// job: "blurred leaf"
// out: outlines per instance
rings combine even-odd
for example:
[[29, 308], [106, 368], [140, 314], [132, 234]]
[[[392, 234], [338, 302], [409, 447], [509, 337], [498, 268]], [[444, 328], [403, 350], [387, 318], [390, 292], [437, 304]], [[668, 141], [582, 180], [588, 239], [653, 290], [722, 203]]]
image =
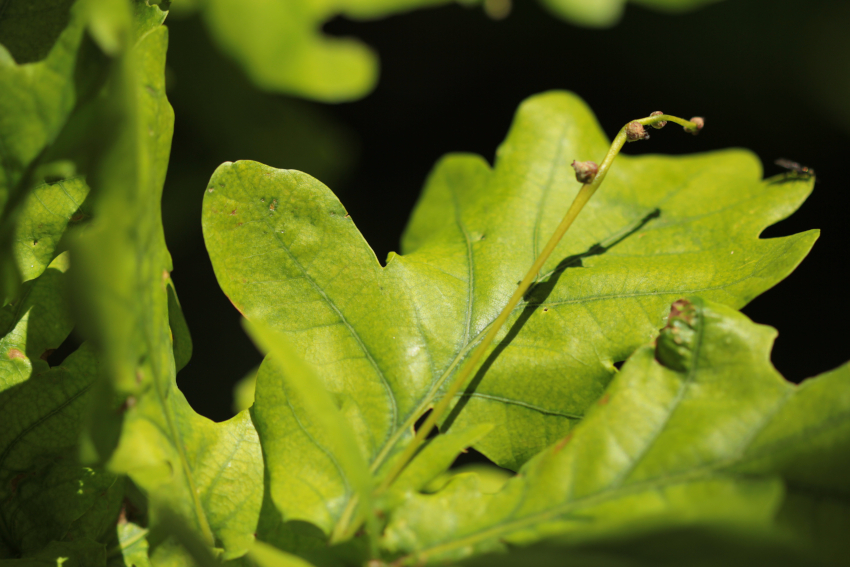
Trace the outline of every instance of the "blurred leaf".
[[176, 363], [185, 363], [189, 354], [184, 320], [174, 315], [176, 296], [169, 303], [171, 260], [164, 241], [160, 211], [160, 200], [170, 148], [174, 115], [164, 93], [164, 63], [167, 44], [167, 29], [160, 27], [143, 35], [133, 49], [117, 56], [108, 90], [96, 110], [103, 143], [97, 146], [96, 164], [87, 179], [97, 196], [92, 223], [73, 243], [75, 293], [84, 334], [91, 338], [101, 355], [101, 376], [82, 449], [86, 459], [106, 463], [112, 472], [128, 475], [150, 500], [148, 541], [153, 563], [171, 561], [176, 545], [162, 520], [166, 510], [174, 509], [209, 546], [221, 545], [227, 556], [244, 554], [254, 535], [262, 496], [262, 459], [250, 417], [246, 412], [221, 425], [195, 414], [175, 384]]
[[328, 102], [338, 102], [362, 97], [374, 87], [378, 73], [377, 57], [367, 46], [355, 39], [331, 37], [321, 33], [322, 26], [334, 17], [343, 16], [358, 19], [376, 18], [421, 7], [445, 4], [453, 0], [344, 0], [340, 2], [327, 2], [323, 0], [289, 0], [285, 2], [268, 2], [264, 0], [245, 0], [236, 7], [226, 0], [204, 0], [200, 5], [202, 15], [212, 35], [224, 51], [241, 64], [256, 85], [265, 90], [281, 92]]
[[233, 409], [234, 413], [249, 409], [253, 404], [255, 399], [256, 379], [258, 368], [255, 368], [250, 371], [241, 379], [235, 385], [233, 391]]
[[[406, 256], [392, 254], [382, 268], [338, 200], [321, 183], [301, 172], [276, 170], [253, 162], [225, 163], [212, 175], [205, 197], [203, 220], [206, 242], [219, 283], [234, 305], [246, 316], [282, 332], [335, 397], [376, 479], [410, 440], [415, 421], [438, 399], [442, 388], [497, 315], [579, 189], [569, 162], [604, 155], [609, 145], [586, 106], [572, 94], [548, 93], [524, 102], [493, 170], [477, 156], [451, 156], [441, 161], [430, 178], [403, 240]], [[613, 364], [656, 335], [673, 299], [695, 291], [738, 308], [787, 275], [808, 252], [817, 232], [759, 241], [760, 230], [794, 211], [811, 190], [811, 180], [763, 181], [757, 161], [747, 152], [738, 150], [686, 157], [620, 157], [600, 190], [542, 272], [540, 284], [512, 316], [485, 365], [442, 430], [492, 422], [497, 427], [474, 446], [501, 466], [514, 470], [533, 455], [567, 433], [604, 390], [615, 371]], [[327, 455], [318, 447], [297, 456], [298, 467], [327, 467]], [[337, 504], [347, 492], [325, 484], [317, 501]], [[276, 435], [302, 436], [294, 413]], [[275, 483], [303, 483], [293, 468]], [[327, 513], [317, 509], [310, 521], [327, 526]], [[270, 366], [262, 365], [258, 378], [259, 389]], [[284, 405], [262, 411], [287, 412]], [[259, 395], [253, 411], [262, 408]]]
[[[623, 14], [627, 0], [540, 0], [543, 5], [556, 15], [565, 19], [574, 24], [592, 27], [607, 27], [612, 26], [618, 22]], [[720, 1], [721, 0], [629, 0], [637, 4], [661, 11], [677, 13], [693, 9]]]
[[[725, 306], [694, 300], [693, 305], [678, 301], [657, 345], [639, 348], [581, 424], [565, 438], [532, 459], [496, 495], [483, 494], [473, 480], [458, 478], [438, 495], [414, 495], [392, 514], [384, 543], [391, 553], [406, 554], [399, 563], [445, 561], [534, 541], [554, 533], [564, 534], [574, 544], [616, 536], [695, 525], [714, 525], [763, 533], [774, 521], [776, 514], [801, 499], [813, 506], [825, 500], [843, 510], [841, 534], [850, 529], [850, 484], [850, 364], [797, 386], [783, 380], [769, 362], [769, 348], [777, 333], [771, 328], [755, 325], [742, 315]], [[798, 524], [785, 537], [800, 539], [819, 525], [810, 517], [795, 516]], [[659, 362], [672, 357], [684, 363], [678, 371]], [[843, 548], [843, 558], [850, 550], [843, 534], [831, 545]]]

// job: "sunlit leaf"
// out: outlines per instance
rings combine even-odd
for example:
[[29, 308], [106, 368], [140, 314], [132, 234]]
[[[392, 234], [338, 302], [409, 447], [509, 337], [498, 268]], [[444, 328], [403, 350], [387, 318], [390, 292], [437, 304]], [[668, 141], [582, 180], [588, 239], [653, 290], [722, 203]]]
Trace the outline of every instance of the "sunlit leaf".
[[[302, 172], [277, 170], [252, 162], [225, 163], [215, 172], [206, 189], [203, 220], [206, 242], [220, 286], [246, 317], [283, 332], [337, 400], [377, 478], [410, 438], [413, 424], [433, 403], [515, 289], [579, 188], [570, 164], [573, 159], [601, 159], [609, 145], [589, 111], [575, 95], [556, 92], [536, 96], [523, 104], [493, 168], [476, 156], [454, 155], [441, 160], [431, 175], [402, 242], [404, 255], [391, 254], [385, 267], [379, 263], [338, 200], [324, 185]], [[812, 247], [817, 231], [763, 241], [757, 235], [767, 226], [792, 213], [812, 189], [812, 180], [762, 181], [758, 162], [749, 152], [737, 150], [685, 157], [619, 157], [602, 187], [545, 266], [538, 285], [510, 318], [482, 369], [441, 429], [484, 423], [497, 426], [475, 446], [501, 466], [514, 469], [567, 432], [606, 388], [618, 362], [658, 333], [672, 301], [692, 292], [739, 308], [790, 273]], [[301, 463], [325, 460], [319, 449], [300, 456]]]
[[[785, 381], [769, 363], [769, 348], [777, 333], [771, 328], [756, 325], [726, 306], [695, 300], [693, 304], [677, 302], [657, 345], [639, 348], [581, 424], [566, 437], [532, 459], [496, 495], [483, 494], [472, 481], [457, 479], [436, 495], [414, 495], [394, 513], [385, 535], [388, 552], [409, 555], [400, 562], [442, 561], [527, 543], [558, 532], [574, 544], [625, 534], [700, 525], [733, 526], [765, 532], [772, 525], [786, 526], [785, 514], [795, 519], [787, 537], [803, 539], [819, 525], [816, 515], [798, 515], [801, 500], [811, 506], [832, 506], [844, 511], [831, 517], [845, 534], [850, 522], [847, 478], [850, 473], [850, 364], [797, 386]], [[832, 547], [847, 553], [846, 537], [831, 540]]]

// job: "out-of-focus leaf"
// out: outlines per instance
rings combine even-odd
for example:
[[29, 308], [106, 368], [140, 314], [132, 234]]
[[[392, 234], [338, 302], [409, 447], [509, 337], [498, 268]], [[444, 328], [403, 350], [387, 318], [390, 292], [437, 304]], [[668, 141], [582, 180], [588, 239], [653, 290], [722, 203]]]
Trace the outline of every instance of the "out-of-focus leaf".
[[[576, 96], [554, 91], [524, 102], [493, 169], [476, 156], [451, 156], [440, 162], [431, 176], [403, 240], [404, 256], [391, 253], [386, 268], [380, 265], [338, 200], [320, 182], [301, 172], [276, 170], [253, 162], [226, 163], [216, 171], [207, 187], [203, 217], [205, 239], [220, 285], [242, 314], [284, 333], [334, 395], [376, 477], [409, 440], [414, 422], [430, 407], [515, 289], [579, 188], [569, 163], [574, 159], [600, 159], [609, 145], [586, 106]], [[620, 157], [602, 187], [542, 271], [541, 281], [510, 318], [484, 366], [441, 429], [485, 423], [497, 426], [475, 446], [498, 464], [512, 470], [568, 432], [603, 391], [615, 371], [613, 364], [657, 334], [672, 300], [694, 292], [739, 308], [787, 275], [804, 257], [817, 235], [816, 231], [763, 241], [757, 236], [765, 227], [792, 213], [812, 189], [812, 181], [762, 182], [759, 164], [751, 154], [739, 150], [684, 157]], [[326, 455], [318, 448], [298, 456], [300, 466], [327, 461]], [[295, 417], [278, 435], [300, 435]], [[318, 500], [344, 498], [344, 491], [337, 489], [333, 498], [326, 493]], [[324, 510], [309, 521], [328, 524]]]
[[[574, 543], [654, 529], [676, 529], [693, 525], [724, 525], [765, 532], [792, 506], [799, 509], [799, 500], [818, 507], [825, 500], [842, 511], [842, 534], [848, 529], [850, 457], [850, 364], [797, 386], [785, 381], [769, 363], [769, 349], [777, 333], [771, 328], [756, 325], [728, 307], [696, 300], [692, 303], [677, 302], [657, 345], [644, 346], [633, 355], [582, 423], [569, 435], [528, 462], [498, 494], [484, 495], [473, 482], [458, 479], [437, 495], [413, 495], [393, 515], [386, 531], [386, 549], [416, 563], [450, 560], [540, 539], [559, 532]], [[799, 541], [818, 526], [814, 516], [795, 516], [797, 529], [786, 533]], [[847, 555], [847, 539], [843, 537], [830, 543]]]
[[169, 302], [171, 261], [164, 240], [159, 203], [170, 149], [173, 113], [164, 93], [164, 65], [167, 42], [167, 29], [160, 27], [144, 35], [130, 51], [117, 55], [109, 89], [97, 110], [104, 140], [87, 180], [99, 199], [93, 204], [93, 221], [73, 242], [75, 291], [84, 334], [92, 339], [101, 356], [101, 375], [83, 445], [84, 458], [105, 463], [112, 472], [126, 474], [145, 492], [150, 501], [148, 541], [153, 564], [171, 562], [178, 547], [161, 521], [165, 510], [175, 510], [209, 546], [223, 546], [226, 556], [244, 554], [254, 535], [262, 496], [262, 458], [250, 417], [246, 412], [220, 425], [195, 414], [175, 384], [176, 363], [185, 363], [189, 351], [180, 342], [188, 337], [182, 318], [175, 318], [176, 298]]
[[[617, 23], [622, 16], [627, 0], [539, 0], [543, 5], [556, 15], [576, 24], [591, 27], [608, 27]], [[691, 10], [721, 0], [628, 0], [634, 3], [661, 11], [675, 13]]]
[[233, 411], [236, 413], [250, 408], [254, 404], [256, 385], [256, 380], [258, 368], [254, 368], [247, 374], [234, 386], [233, 393]]
[[[254, 82], [261, 88], [328, 102], [337, 102], [363, 97], [374, 87], [378, 76], [378, 55], [356, 39], [333, 37], [321, 33], [322, 26], [334, 17], [357, 19], [375, 19], [415, 9], [442, 5], [454, 2], [462, 4], [478, 4], [480, 0], [343, 0], [335, 3], [322, 0], [289, 0], [285, 2], [268, 2], [264, 0], [247, 0], [240, 3], [237, 10], [225, 0], [196, 0], [186, 10], [199, 9], [212, 35], [226, 53], [238, 61]], [[627, 0], [540, 0], [552, 13], [573, 23], [593, 27], [608, 27], [617, 23], [622, 15]], [[642, 5], [666, 12], [681, 12], [720, 0], [631, 0]]]
[[322, 25], [337, 15], [359, 19], [380, 17], [416, 8], [449, 3], [453, 0], [347, 0], [331, 3], [320, 0], [289, 0], [285, 2], [267, 2], [263, 0], [245, 0], [236, 7], [224, 0], [204, 0], [200, 5], [203, 17], [213, 36], [224, 50], [241, 64], [247, 73], [260, 88], [331, 102], [361, 98], [374, 87], [378, 73], [377, 57], [371, 49], [355, 39], [331, 37], [320, 32]]

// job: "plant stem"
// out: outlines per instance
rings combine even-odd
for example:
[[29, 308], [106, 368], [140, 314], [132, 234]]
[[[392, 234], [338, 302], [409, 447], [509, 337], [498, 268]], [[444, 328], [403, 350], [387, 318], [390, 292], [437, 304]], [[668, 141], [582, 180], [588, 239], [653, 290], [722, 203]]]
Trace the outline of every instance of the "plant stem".
[[[582, 209], [602, 183], [615, 158], [627, 140], [626, 125], [618, 133], [592, 181], [582, 186], [564, 217], [547, 243], [501, 312], [491, 325], [489, 330], [464, 364], [442, 398], [435, 406], [411, 442], [394, 462], [377, 491], [382, 492], [390, 486], [413, 457], [439, 420], [445, 413], [454, 398], [465, 386], [470, 376], [479, 364], [498, 333], [536, 278], [546, 262]], [[669, 115], [658, 115], [633, 121], [645, 126], [651, 125], [664, 121], [669, 121], [682, 125], [686, 130], [697, 128], [693, 122]]]

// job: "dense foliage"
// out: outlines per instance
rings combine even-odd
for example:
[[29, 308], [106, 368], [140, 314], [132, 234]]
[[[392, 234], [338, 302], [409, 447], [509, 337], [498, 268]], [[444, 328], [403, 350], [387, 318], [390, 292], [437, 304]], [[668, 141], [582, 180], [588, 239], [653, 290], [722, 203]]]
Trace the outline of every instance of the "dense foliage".
[[[0, 318], [0, 565], [333, 565], [454, 563], [628, 564], [750, 562], [838, 565], [850, 550], [850, 364], [794, 386], [769, 364], [774, 329], [755, 324], [737, 310], [793, 272], [819, 237], [815, 230], [778, 238], [758, 238], [765, 228], [791, 215], [813, 190], [814, 175], [792, 172], [763, 180], [759, 159], [742, 149], [681, 156], [620, 156], [599, 191], [557, 248], [433, 436], [396, 478], [388, 475], [412, 440], [415, 426], [437, 402], [517, 286], [580, 188], [570, 162], [603, 157], [610, 144], [585, 103], [572, 93], [550, 90], [523, 102], [493, 164], [473, 154], [449, 154], [434, 166], [403, 236], [401, 251], [380, 262], [333, 191], [308, 173], [244, 161], [223, 163], [203, 190], [203, 232], [219, 285], [246, 320], [246, 330], [268, 356], [247, 383], [246, 410], [219, 424], [196, 413], [177, 386], [177, 373], [192, 358], [192, 343], [171, 275], [160, 206], [175, 117], [166, 95], [167, 8], [144, 0], [45, 0], [0, 3], [0, 263], [3, 303]], [[258, 1], [237, 12], [216, 0], [196, 4], [214, 35], [260, 86], [331, 101], [360, 95], [374, 82], [374, 60], [352, 42], [342, 42], [349, 59], [328, 63], [326, 40], [303, 40], [334, 12], [368, 18], [431, 2], [347, 1], [342, 8], [300, 0], [263, 13]], [[494, 463], [466, 470], [450, 467], [471, 446]], [[584, 23], [610, 25], [624, 2], [594, 3], [602, 11]], [[60, 361], [54, 355], [74, 329], [86, 341]], [[582, 3], [548, 1], [566, 14]], [[672, 124], [656, 135], [687, 137]], [[288, 40], [266, 51], [270, 36]], [[202, 349], [194, 356], [222, 356]]]

